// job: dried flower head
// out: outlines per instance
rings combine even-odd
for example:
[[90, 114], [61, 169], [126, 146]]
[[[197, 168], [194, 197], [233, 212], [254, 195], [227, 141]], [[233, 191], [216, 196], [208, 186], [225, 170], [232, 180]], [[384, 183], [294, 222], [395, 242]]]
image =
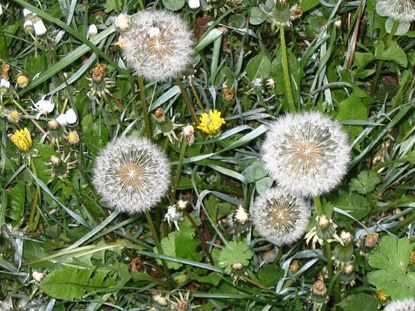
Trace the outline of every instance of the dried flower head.
[[97, 192], [110, 207], [128, 213], [143, 212], [148, 210], [161, 200], [166, 193], [170, 183], [170, 169], [167, 157], [158, 147], [146, 139], [142, 138], [119, 138], [108, 144], [100, 153], [96, 160], [94, 171], [93, 182], [96, 188]]
[[414, 311], [415, 309], [415, 300], [413, 299], [402, 299], [404, 300], [400, 300], [394, 301], [388, 304], [384, 309], [384, 311]]
[[249, 219], [249, 215], [242, 205], [240, 205], [237, 209], [234, 214], [234, 220], [240, 224], [245, 224]]
[[376, 9], [377, 13], [381, 16], [389, 17], [395, 20], [403, 22], [410, 22], [415, 20], [415, 4], [413, 0], [378, 0], [376, 5]]
[[194, 138], [194, 127], [192, 125], [188, 125], [184, 127], [183, 126], [182, 136], [187, 142], [190, 146], [191, 145], [194, 143], [195, 136]]
[[117, 28], [121, 32], [120, 39], [123, 43], [123, 54], [129, 66], [139, 75], [147, 79], [156, 81], [165, 80], [172, 77], [177, 77], [180, 73], [184, 71], [191, 60], [192, 46], [191, 32], [185, 22], [178, 16], [166, 11], [158, 10], [142, 11], [130, 17], [124, 15], [117, 18], [116, 23]]
[[364, 241], [364, 246], [369, 248], [373, 248], [377, 243], [379, 239], [379, 233], [375, 232], [372, 232], [365, 236]]
[[197, 128], [208, 134], [216, 134], [220, 129], [223, 124], [225, 124], [225, 120], [221, 116], [221, 112], [216, 110], [210, 111], [208, 112], [210, 113], [202, 113], [201, 117], [200, 118], [200, 123]]
[[327, 289], [323, 281], [321, 280], [317, 280], [314, 284], [312, 288], [312, 291], [314, 295], [321, 296], [325, 296], [327, 293]]
[[272, 242], [279, 245], [292, 243], [300, 239], [306, 230], [308, 225], [310, 214], [310, 209], [306, 202], [301, 198], [290, 195], [276, 188], [272, 188], [258, 196], [255, 201], [252, 211], [252, 220], [260, 234]]
[[26, 128], [25, 128], [21, 130], [16, 130], [16, 132], [10, 136], [10, 139], [17, 147], [21, 152], [27, 152], [31, 149], [32, 145], [32, 141], [30, 131]]
[[340, 125], [319, 112], [307, 112], [295, 114], [288, 114], [279, 118], [271, 127], [262, 147], [262, 158], [272, 178], [276, 180], [283, 189], [298, 196], [316, 196], [330, 191], [341, 181], [347, 170], [347, 165], [350, 158], [350, 148], [346, 134], [341, 129]]

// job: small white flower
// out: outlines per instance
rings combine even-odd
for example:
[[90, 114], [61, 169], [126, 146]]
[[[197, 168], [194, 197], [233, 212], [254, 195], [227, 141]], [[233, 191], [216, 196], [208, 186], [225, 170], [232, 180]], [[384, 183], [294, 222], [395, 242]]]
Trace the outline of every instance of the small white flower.
[[188, 2], [189, 8], [194, 9], [196, 9], [200, 7], [200, 0], [189, 0], [189, 4]]
[[40, 282], [43, 278], [44, 277], [44, 273], [36, 271], [33, 271], [32, 273], [32, 277], [36, 282]]
[[170, 226], [172, 222], [174, 224], [177, 230], [181, 230], [179, 228], [178, 221], [182, 219], [183, 215], [184, 214], [180, 211], [177, 211], [177, 209], [175, 205], [171, 206], [169, 206], [167, 212], [164, 217], [167, 221]]
[[97, 36], [98, 30], [95, 24], [90, 24], [92, 25], [89, 25], [87, 33], [87, 38], [94, 38], [96, 34]]
[[177, 203], [177, 207], [181, 210], [182, 210], [186, 209], [187, 205], [188, 202], [184, 200], [179, 200]]
[[137, 75], [142, 76], [148, 80], [159, 81], [177, 77], [184, 71], [191, 62], [192, 44], [192, 35], [187, 25], [179, 16], [167, 11], [159, 10], [150, 10], [148, 11], [142, 11], [130, 17], [122, 14], [116, 20], [115, 25], [121, 33], [120, 40], [123, 44], [122, 52], [129, 66], [134, 70]]
[[63, 126], [67, 125], [67, 117], [65, 113], [64, 114], [60, 114], [56, 119], [56, 120], [59, 124]]
[[241, 204], [236, 211], [234, 215], [235, 220], [239, 223], [243, 225], [244, 224], [249, 220], [249, 216], [247, 212], [243, 207]]
[[36, 15], [36, 14], [29, 10], [25, 8], [21, 11], [23, 12], [23, 16], [26, 17], [29, 15]]
[[1, 80], [0, 78], [0, 88], [2, 88], [6, 89], [10, 88], [10, 82], [7, 80], [2, 78]]
[[3, 8], [1, 4], [0, 5], [0, 17], [3, 13]]
[[38, 101], [38, 102], [34, 104], [34, 109], [38, 112], [36, 116], [37, 119], [38, 117], [39, 119], [40, 115], [45, 115], [53, 111], [54, 109], [54, 105], [50, 100], [46, 100], [43, 98]]
[[95, 166], [93, 170], [93, 182], [98, 193], [109, 206], [123, 212], [132, 213], [147, 211], [155, 205], [164, 197], [168, 190], [170, 183], [170, 167], [168, 159], [164, 152], [156, 145], [144, 138], [118, 138], [114, 141], [109, 143], [100, 153], [96, 159]]
[[71, 108], [66, 111], [66, 113], [67, 123], [71, 125], [76, 123], [77, 121], [77, 116], [74, 110], [74, 109]]
[[376, 9], [377, 13], [381, 16], [389, 17], [395, 20], [403, 22], [410, 22], [415, 20], [415, 4], [413, 0], [378, 0], [376, 5]]
[[35, 21], [33, 25], [35, 33], [37, 36], [41, 36], [45, 34], [47, 30], [42, 20], [41, 19], [37, 19], [39, 20]]
[[350, 148], [347, 135], [343, 132], [339, 123], [332, 121], [329, 117], [317, 112], [303, 112], [305, 113], [287, 114], [279, 118], [271, 127], [262, 146], [262, 159], [271, 177], [278, 182], [279, 186], [283, 188], [288, 192], [298, 196], [315, 196], [328, 192], [338, 185], [346, 173], [350, 155]]
[[25, 20], [23, 27], [26, 31], [32, 31], [33, 29], [33, 22], [30, 20]]
[[182, 133], [183, 138], [186, 139], [187, 143], [190, 145], [192, 145], [194, 142], [194, 127], [192, 125], [188, 125], [184, 127]]
[[390, 302], [384, 309], [384, 311], [414, 311], [415, 309], [415, 300], [413, 299], [408, 298], [408, 299], [399, 300]]
[[64, 125], [63, 126], [68, 124], [71, 125], [75, 124], [77, 121], [77, 116], [75, 112], [72, 108], [70, 108], [64, 114], [60, 114], [56, 119], [56, 120], [60, 125]]
[[255, 226], [259, 233], [268, 240], [278, 245], [290, 244], [300, 239], [307, 229], [310, 215], [310, 208], [303, 198], [293, 196], [276, 188], [271, 188], [258, 196], [255, 200], [252, 209], [252, 219]]

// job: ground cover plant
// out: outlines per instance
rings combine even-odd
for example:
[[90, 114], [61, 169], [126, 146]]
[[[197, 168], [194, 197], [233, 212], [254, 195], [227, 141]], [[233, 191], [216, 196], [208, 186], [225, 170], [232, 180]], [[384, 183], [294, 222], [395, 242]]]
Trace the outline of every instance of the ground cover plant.
[[415, 303], [414, 90], [414, 37], [415, 3], [411, 0], [289, 0], [160, 0], [46, 1], [2, 0], [0, 7], [0, 132], [1, 136], [0, 159], [0, 310], [386, 310], [415, 311]]

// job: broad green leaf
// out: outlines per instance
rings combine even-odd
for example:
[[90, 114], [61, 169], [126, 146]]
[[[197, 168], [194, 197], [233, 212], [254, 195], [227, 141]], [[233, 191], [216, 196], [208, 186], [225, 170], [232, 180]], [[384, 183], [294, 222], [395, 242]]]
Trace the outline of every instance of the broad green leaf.
[[367, 65], [375, 59], [375, 57], [372, 53], [368, 53], [356, 52], [354, 56], [354, 60], [356, 65], [360, 68], [365, 68], [366, 66]]
[[173, 11], [177, 11], [181, 9], [184, 5], [185, 4], [185, 0], [162, 0], [164, 7], [168, 9], [169, 10]]
[[380, 179], [375, 171], [361, 171], [357, 177], [358, 178], [353, 178], [349, 184], [350, 190], [350, 191], [354, 191], [359, 193], [362, 194], [366, 194], [371, 192], [375, 190], [377, 184], [378, 185], [381, 181], [381, 179]]
[[320, 2], [319, 0], [301, 0], [300, 3], [301, 8], [303, 12], [309, 11], [321, 3]]
[[22, 221], [23, 216], [25, 211], [25, 206], [26, 196], [25, 185], [23, 182], [19, 182], [8, 191], [7, 192], [7, 204], [6, 217], [12, 219], [12, 224], [15, 226], [19, 225]]
[[394, 62], [405, 68], [406, 68], [408, 64], [408, 60], [405, 51], [394, 41], [392, 41], [392, 43], [387, 49], [383, 50], [382, 51], [382, 46], [378, 47], [377, 51], [377, 58], [381, 60], [385, 60]]
[[257, 7], [253, 7], [251, 11], [250, 18], [249, 22], [253, 25], [259, 25], [263, 23], [267, 18], [267, 15], [261, 8]]
[[257, 161], [255, 161], [245, 169], [242, 173], [242, 174], [245, 178], [245, 182], [247, 183], [251, 183], [261, 179], [267, 176], [268, 175], [267, 171], [261, 162]]
[[257, 180], [255, 184], [257, 192], [260, 194], [265, 192], [266, 191], [270, 189], [274, 181], [273, 180], [271, 177], [266, 177], [259, 180]]
[[121, 0], [106, 0], [106, 2], [104, 6], [105, 10], [105, 13], [108, 13], [113, 11], [118, 12], [119, 12], [122, 6]]
[[369, 262], [370, 266], [379, 270], [368, 273], [368, 282], [376, 286], [378, 290], [382, 290], [393, 299], [400, 299], [414, 296], [415, 290], [415, 272], [409, 272], [407, 271], [410, 258], [413, 248], [408, 239], [397, 239], [391, 236], [384, 236], [380, 242], [377, 250], [373, 254], [369, 256]]
[[358, 220], [363, 218], [368, 215], [371, 210], [371, 202], [365, 197], [361, 195], [354, 193], [346, 193], [342, 192], [333, 199], [332, 198], [331, 202], [335, 208], [336, 207], [348, 212], [349, 213]]
[[279, 280], [284, 276], [284, 270], [277, 265], [273, 264], [268, 264], [264, 266], [259, 270], [258, 274], [258, 278], [261, 284], [267, 287], [271, 287], [276, 285]]
[[227, 246], [220, 250], [219, 256], [219, 260], [218, 265], [223, 268], [225, 268], [226, 273], [231, 273], [234, 264], [241, 264], [245, 267], [249, 264], [251, 257], [252, 259], [253, 254], [249, 247], [245, 242], [230, 241]]
[[391, 270], [396, 271], [400, 273], [406, 273], [409, 262], [410, 256], [413, 248], [408, 239], [397, 239], [391, 236], [386, 236], [381, 239], [379, 244], [379, 248], [369, 257], [369, 264], [374, 268], [386, 270]]
[[[367, 120], [368, 116], [368, 109], [364, 103], [361, 97], [354, 91], [348, 98], [339, 103], [339, 110], [338, 114], [336, 118], [338, 121], [351, 120]], [[363, 129], [361, 126], [349, 125], [344, 126], [347, 130], [352, 139], [360, 134]]]
[[256, 56], [249, 60], [249, 61], [246, 67], [247, 77], [250, 81], [252, 81], [257, 78], [261, 78], [263, 79], [268, 78], [271, 71], [271, 65], [272, 67], [271, 61], [267, 55], [263, 53], [261, 53]]
[[378, 310], [378, 302], [376, 298], [374, 296], [362, 293], [361, 293], [349, 296], [340, 302], [339, 306], [345, 311], [353, 311], [357, 310], [362, 311], [374, 311]]
[[65, 300], [80, 300], [84, 295], [98, 291], [103, 290], [109, 291], [112, 287], [114, 290], [118, 283], [119, 274], [109, 271], [111, 270], [87, 269], [78, 269], [70, 267], [68, 267], [61, 269], [57, 269], [51, 272], [40, 284], [40, 289], [53, 298]]

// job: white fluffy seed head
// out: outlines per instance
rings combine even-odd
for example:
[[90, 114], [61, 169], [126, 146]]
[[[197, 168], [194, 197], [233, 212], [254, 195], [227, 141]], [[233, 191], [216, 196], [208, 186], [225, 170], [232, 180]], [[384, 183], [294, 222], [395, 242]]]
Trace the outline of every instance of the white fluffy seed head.
[[167, 157], [161, 149], [146, 139], [144, 138], [119, 138], [108, 144], [100, 153], [97, 158], [93, 172], [93, 182], [97, 192], [108, 206], [129, 214], [143, 212], [148, 210], [160, 201], [165, 195], [169, 187], [170, 181], [170, 166]]
[[305, 232], [307, 228], [310, 216], [310, 208], [303, 198], [293, 196], [277, 188], [272, 188], [257, 197], [253, 205], [252, 214], [253, 223], [260, 234], [268, 240], [278, 245], [289, 244], [299, 240]]
[[151, 10], [137, 13], [131, 17], [130, 25], [125, 31], [121, 32], [120, 39], [124, 46], [122, 50], [124, 57], [131, 68], [139, 75], [149, 80], [158, 81], [179, 76], [191, 62], [191, 57], [193, 41], [191, 33], [187, 25], [179, 16], [169, 12], [161, 10]]
[[399, 300], [391, 302], [384, 308], [384, 311], [414, 311], [415, 309], [415, 300], [413, 299], [402, 299], [404, 300]]
[[415, 4], [413, 0], [378, 0], [376, 6], [376, 10], [380, 16], [390, 17], [395, 20], [402, 22], [410, 22], [415, 20]]
[[316, 196], [330, 191], [341, 181], [347, 171], [347, 165], [350, 159], [350, 148], [347, 135], [341, 129], [339, 123], [333, 121], [328, 117], [318, 112], [306, 112], [294, 114], [287, 114], [279, 118], [271, 127], [262, 146], [262, 159], [271, 177], [278, 182], [280, 186], [288, 192], [298, 196]]

